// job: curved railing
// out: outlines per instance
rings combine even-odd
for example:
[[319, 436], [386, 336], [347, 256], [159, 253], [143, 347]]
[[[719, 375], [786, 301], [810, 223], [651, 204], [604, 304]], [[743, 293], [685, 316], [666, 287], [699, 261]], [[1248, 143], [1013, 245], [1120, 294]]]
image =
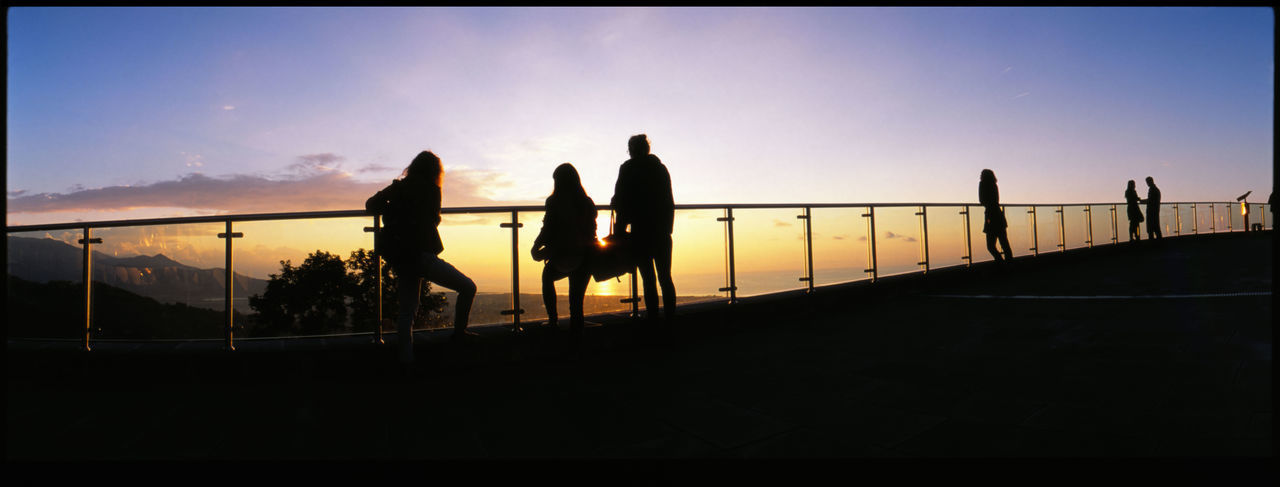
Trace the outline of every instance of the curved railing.
[[[672, 271], [681, 299], [735, 302], [741, 297], [796, 289], [812, 292], [815, 287], [948, 267], [967, 266], [990, 259], [981, 241], [976, 256], [973, 250], [974, 233], [981, 233], [982, 207], [969, 203], [807, 203], [799, 204], [677, 204]], [[186, 252], [199, 262], [189, 266], [176, 262], [207, 283], [215, 270], [221, 273], [224, 346], [234, 350], [237, 306], [245, 307], [235, 293], [257, 279], [235, 272], [236, 240], [257, 234], [274, 235], [241, 254], [256, 256], [259, 275], [264, 275], [262, 252], [299, 259], [295, 241], [316, 240], [333, 249], [372, 248], [372, 232], [378, 231], [381, 219], [362, 210], [224, 215], [6, 226], [9, 238], [32, 234], [79, 247], [79, 295], [59, 302], [83, 311], [83, 348], [88, 349], [93, 338], [96, 304], [92, 282], [111, 278], [125, 284], [147, 277], [153, 267], [117, 267], [117, 275], [100, 277], [93, 272], [94, 247], [113, 248], [114, 260], [146, 255], [147, 249]], [[540, 301], [527, 296], [540, 293], [536, 272], [520, 272], [538, 264], [521, 252], [521, 233], [537, 232], [521, 222], [537, 220], [543, 206], [445, 207], [441, 231], [446, 247], [445, 258], [476, 279], [482, 293], [489, 291], [487, 307], [496, 307], [496, 298], [507, 299], [502, 309], [484, 310], [479, 300], [471, 322], [478, 324], [505, 322], [516, 328], [544, 311]], [[1072, 204], [1004, 204], [1015, 258], [1127, 241], [1118, 230], [1128, 226], [1123, 203], [1080, 203]], [[1246, 230], [1246, 222], [1268, 228], [1268, 205], [1248, 203], [1248, 216], [1237, 202], [1178, 202], [1161, 204], [1160, 223], [1165, 237]], [[596, 283], [609, 289], [593, 295], [597, 310], [639, 314], [634, 272], [624, 294], [621, 283]], [[9, 271], [11, 275], [37, 254], [17, 255], [10, 244]], [[382, 298], [378, 295], [372, 340], [382, 342]], [[209, 307], [212, 297], [188, 295], [165, 299]], [[62, 260], [53, 265], [65, 271], [75, 264], [65, 248], [59, 247]], [[493, 271], [498, 253], [511, 255], [507, 272]], [[606, 234], [609, 205], [597, 205], [602, 214], [599, 234]], [[198, 264], [211, 265], [219, 250], [223, 258], [221, 269], [200, 268]], [[377, 259], [377, 290], [383, 290], [381, 259]], [[532, 242], [534, 233], [524, 237], [525, 246]], [[215, 235], [222, 243], [207, 246]], [[324, 229], [310, 224], [325, 221]], [[714, 275], [720, 266], [723, 280]]]

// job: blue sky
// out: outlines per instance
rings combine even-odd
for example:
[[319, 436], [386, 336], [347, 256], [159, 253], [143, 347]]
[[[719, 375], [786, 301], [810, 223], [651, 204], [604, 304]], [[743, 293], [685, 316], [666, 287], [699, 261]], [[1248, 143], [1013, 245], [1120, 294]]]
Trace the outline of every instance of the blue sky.
[[1154, 176], [1167, 201], [1228, 200], [1250, 189], [1266, 198], [1273, 171], [1274, 11], [1266, 8], [1012, 8], [653, 9], [493, 8], [10, 8], [8, 17], [7, 174], [8, 224], [198, 214], [359, 208], [366, 196], [392, 179], [419, 150], [434, 149], [446, 163], [446, 206], [539, 202], [551, 189], [551, 171], [561, 162], [574, 162], [595, 201], [607, 202], [630, 135], [645, 132], [670, 169], [677, 203], [760, 202], [975, 202], [979, 170], [995, 169], [1006, 203], [1119, 202], [1126, 180]]

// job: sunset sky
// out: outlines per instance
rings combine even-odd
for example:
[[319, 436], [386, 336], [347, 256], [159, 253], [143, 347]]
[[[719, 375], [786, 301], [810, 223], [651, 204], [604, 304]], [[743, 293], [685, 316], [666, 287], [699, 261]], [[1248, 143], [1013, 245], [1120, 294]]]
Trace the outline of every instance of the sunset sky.
[[[434, 150], [446, 164], [445, 206], [540, 204], [552, 188], [552, 169], [571, 161], [597, 203], [608, 203], [629, 136], [646, 132], [671, 173], [676, 203], [976, 202], [979, 170], [994, 169], [1004, 203], [1122, 202], [1126, 180], [1153, 176], [1167, 201], [1226, 201], [1252, 189], [1254, 201], [1265, 201], [1273, 178], [1274, 10], [1265, 8], [12, 8], [8, 9], [7, 212], [8, 225], [150, 217], [362, 208], [364, 199], [395, 177], [420, 149]], [[760, 217], [757, 233], [795, 243], [793, 214]], [[322, 241], [334, 232], [298, 226], [254, 228]], [[138, 237], [137, 253], [157, 253], [164, 238]], [[367, 238], [355, 221], [343, 241], [358, 246]], [[209, 236], [205, 261], [217, 266], [220, 242]], [[488, 224], [480, 238], [502, 243], [503, 230]], [[858, 238], [842, 226], [825, 237], [848, 242]], [[264, 270], [288, 252], [259, 255]], [[707, 220], [707, 238], [721, 238], [714, 220]], [[289, 252], [303, 252], [310, 243], [288, 242]], [[904, 256], [915, 251], [915, 240], [903, 240]], [[258, 245], [285, 249], [283, 240]]]
[[630, 135], [645, 132], [671, 171], [677, 203], [760, 202], [974, 202], [978, 171], [995, 169], [1004, 201], [1036, 203], [1121, 201], [1125, 180], [1154, 176], [1168, 201], [1227, 200], [1249, 190], [1264, 196], [1272, 189], [1275, 12], [1265, 8], [838, 8], [825, 9], [323, 8], [11, 8], [8, 16], [7, 215], [8, 224], [218, 213], [360, 208], [366, 196], [390, 180], [423, 148], [438, 152], [448, 168], [446, 206], [539, 202], [550, 192], [552, 168], [572, 161], [596, 201], [607, 202]]

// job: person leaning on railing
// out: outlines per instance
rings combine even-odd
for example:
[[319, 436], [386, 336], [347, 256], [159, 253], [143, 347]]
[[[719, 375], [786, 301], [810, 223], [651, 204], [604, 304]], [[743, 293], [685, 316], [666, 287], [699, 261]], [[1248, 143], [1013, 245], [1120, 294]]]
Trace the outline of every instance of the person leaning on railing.
[[476, 288], [474, 282], [451, 265], [437, 257], [444, 249], [438, 230], [441, 219], [443, 168], [440, 159], [430, 151], [422, 151], [404, 171], [401, 177], [367, 200], [366, 211], [383, 216], [383, 227], [375, 242], [375, 249], [392, 267], [399, 276], [397, 331], [401, 363], [413, 362], [413, 343], [412, 322], [418, 308], [421, 292], [421, 281], [425, 279], [457, 292], [452, 339], [456, 340], [475, 333], [465, 331]]
[[535, 261], [545, 261], [542, 277], [542, 296], [548, 319], [547, 326], [558, 327], [555, 281], [567, 277], [569, 281], [569, 297], [571, 340], [574, 347], [579, 344], [584, 325], [584, 302], [586, 289], [591, 277], [590, 261], [597, 242], [597, 210], [594, 202], [585, 192], [578, 173], [571, 163], [563, 163], [553, 171], [554, 188], [552, 193], [545, 201], [545, 212], [542, 227], [530, 251]]

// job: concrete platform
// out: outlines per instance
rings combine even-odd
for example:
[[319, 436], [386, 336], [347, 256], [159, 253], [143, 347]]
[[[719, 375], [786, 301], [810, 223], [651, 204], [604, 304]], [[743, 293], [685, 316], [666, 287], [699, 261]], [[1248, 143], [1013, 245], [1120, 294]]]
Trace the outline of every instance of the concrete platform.
[[894, 462], [898, 459], [1195, 459], [1201, 461], [1269, 460], [1272, 455], [1272, 233], [1264, 232], [1175, 238], [1022, 259], [1007, 273], [983, 265], [797, 293], [685, 308], [667, 333], [620, 316], [596, 316], [580, 354], [569, 353], [564, 332], [489, 327], [473, 343], [452, 344], [441, 334], [424, 334], [418, 348], [420, 360], [407, 372], [395, 364], [391, 346], [373, 346], [367, 337], [243, 342], [233, 354], [216, 350], [220, 344], [117, 344], [83, 354], [58, 344], [8, 341], [6, 456], [9, 461], [108, 460], [659, 459], [823, 458]]

